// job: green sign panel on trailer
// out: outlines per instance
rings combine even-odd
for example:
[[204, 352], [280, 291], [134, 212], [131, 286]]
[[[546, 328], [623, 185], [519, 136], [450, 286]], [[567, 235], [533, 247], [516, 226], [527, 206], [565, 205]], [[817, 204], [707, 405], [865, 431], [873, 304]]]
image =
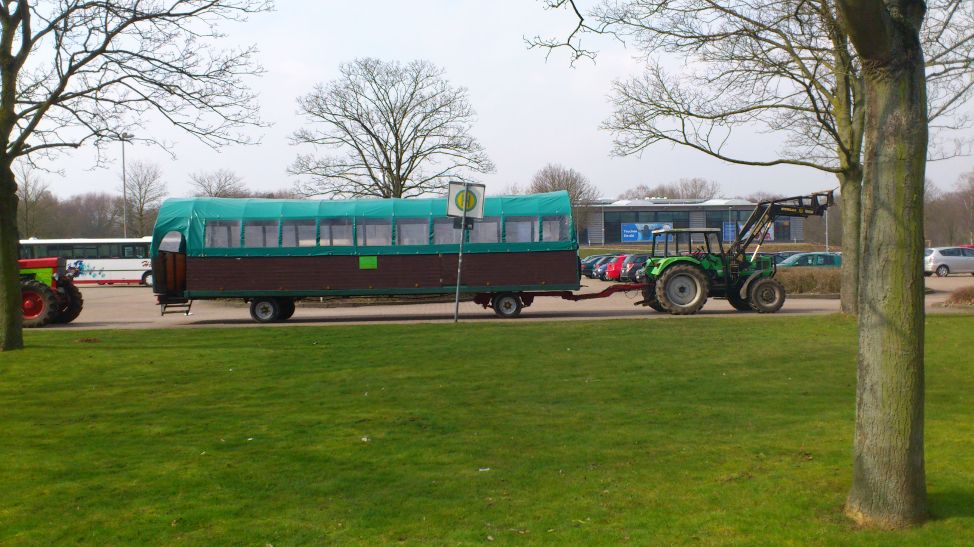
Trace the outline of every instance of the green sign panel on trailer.
[[359, 266], [361, 270], [373, 270], [377, 269], [377, 256], [359, 256]]

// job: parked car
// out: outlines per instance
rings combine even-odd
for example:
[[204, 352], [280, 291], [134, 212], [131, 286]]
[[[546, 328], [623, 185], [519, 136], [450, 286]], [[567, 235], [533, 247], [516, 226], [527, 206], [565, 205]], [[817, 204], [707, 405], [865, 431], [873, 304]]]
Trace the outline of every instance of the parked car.
[[772, 254], [775, 264], [780, 264], [788, 258], [795, 255], [800, 254], [804, 254], [799, 251], [780, 251]]
[[836, 268], [841, 266], [841, 255], [838, 253], [812, 252], [810, 253], [800, 253], [789, 257], [776, 266], [780, 268], [797, 267], [831, 267]]
[[598, 255], [591, 255], [582, 259], [580, 264], [581, 268], [581, 274], [591, 278], [593, 277], [593, 271], [595, 267], [599, 263], [600, 259], [614, 255], [596, 254]]
[[622, 265], [622, 269], [618, 281], [631, 282], [635, 281], [636, 274], [645, 264], [649, 256], [648, 254], [634, 254], [628, 256]]
[[582, 269], [583, 274], [590, 278], [598, 278], [597, 269], [606, 262], [612, 259], [615, 255], [603, 255], [590, 262], [587, 266], [583, 264]]
[[609, 281], [618, 281], [621, 273], [623, 264], [629, 255], [623, 254], [624, 255], [619, 255], [613, 260], [608, 261], [603, 279]]
[[611, 259], [601, 261], [596, 267], [593, 272], [593, 277], [601, 280], [605, 280], [605, 271], [607, 267], [609, 262]]
[[974, 273], [974, 249], [970, 248], [956, 247], [936, 247], [926, 249], [924, 259], [924, 271], [925, 275], [931, 275], [935, 272], [938, 277], [945, 277], [953, 273]]

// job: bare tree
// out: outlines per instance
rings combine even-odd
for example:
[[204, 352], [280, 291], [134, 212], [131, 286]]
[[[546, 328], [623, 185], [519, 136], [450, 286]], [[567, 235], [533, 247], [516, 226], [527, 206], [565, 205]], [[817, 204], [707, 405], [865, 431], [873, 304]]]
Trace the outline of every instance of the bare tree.
[[[612, 95], [614, 114], [602, 126], [615, 134], [614, 154], [635, 155], [660, 142], [678, 144], [732, 163], [755, 166], [795, 165], [835, 174], [842, 192], [844, 253], [842, 309], [852, 314], [857, 311], [861, 181], [863, 169], [864, 99], [862, 66], [838, 17], [835, 2], [794, 0], [739, 3], [720, 0], [628, 0], [605, 2], [583, 16], [573, 0], [548, 0], [548, 7], [575, 10], [580, 22], [567, 41], [535, 39], [532, 44], [547, 47], [569, 46], [574, 58], [595, 56], [580, 44], [582, 35], [607, 32], [633, 43], [649, 58], [663, 52], [683, 57], [685, 68], [674, 74], [651, 62], [643, 75], [614, 83]], [[971, 96], [974, 65], [974, 14], [957, 0], [931, 0], [925, 29], [921, 35], [927, 55], [929, 118], [942, 132], [931, 153], [936, 158], [949, 157], [966, 148], [969, 142], [948, 139], [949, 130], [966, 127], [969, 121], [959, 110]], [[736, 129], [757, 130], [781, 136], [780, 150], [748, 156], [735, 146]]]
[[223, 169], [209, 172], [200, 172], [189, 175], [191, 184], [195, 189], [196, 196], [213, 197], [228, 197], [233, 198], [248, 197], [252, 194], [245, 186], [240, 176], [231, 171]]
[[674, 183], [662, 184], [651, 186], [641, 184], [620, 194], [619, 199], [637, 199], [656, 198], [679, 199], [711, 199], [717, 197], [721, 189], [717, 182], [699, 178], [684, 178]]
[[244, 84], [245, 77], [259, 72], [252, 48], [223, 52], [214, 47], [221, 35], [219, 25], [271, 7], [270, 0], [111, 0], [96, 1], [54, 0], [33, 3], [28, 0], [4, 0], [0, 5], [0, 121], [0, 277], [0, 351], [23, 347], [17, 259], [17, 184], [11, 168], [15, 159], [26, 156], [28, 160], [85, 145], [100, 146], [116, 140], [151, 115], [159, 116], [211, 146], [250, 141], [239, 129], [257, 124], [255, 95]]
[[[859, 345], [853, 483], [845, 511], [860, 524], [895, 528], [920, 522], [927, 517], [923, 441], [923, 279], [921, 274], [924, 176], [931, 120], [950, 115], [971, 95], [973, 13], [958, 1], [930, 2], [927, 28], [920, 29], [928, 8], [922, 0], [837, 0], [836, 4], [792, 1], [738, 3], [698, 0], [657, 1], [622, 0], [604, 4], [592, 14], [595, 20], [617, 25], [648, 52], [667, 51], [682, 53], [699, 72], [676, 80], [654, 66], [644, 78], [616, 86], [617, 113], [606, 125], [619, 131], [619, 153], [635, 153], [661, 140], [677, 143], [729, 161], [754, 165], [797, 164], [837, 174], [842, 188], [844, 258], [856, 256], [862, 262], [855, 268], [859, 295]], [[745, 161], [727, 147], [730, 129], [739, 124], [757, 124], [789, 136], [787, 149], [774, 158]], [[604, 29], [584, 23], [581, 14], [572, 45], [576, 59], [581, 51], [577, 31]], [[548, 0], [550, 7], [576, 7], [573, 0]], [[848, 303], [844, 278], [844, 307]]]
[[[920, 37], [927, 5], [920, 0], [837, 0], [842, 23], [862, 61], [862, 91], [866, 106], [862, 212], [863, 235], [860, 280], [859, 340], [853, 480], [845, 512], [860, 524], [885, 527], [910, 526], [928, 518], [924, 457], [924, 282], [920, 266], [923, 256], [923, 204], [929, 118], [923, 48]], [[936, 59], [939, 51], [927, 49], [927, 54]], [[969, 12], [966, 6], [956, 6], [959, 11]], [[936, 26], [938, 19], [934, 14], [930, 20]]]
[[319, 85], [309, 94], [299, 99], [299, 110], [313, 125], [295, 132], [291, 139], [294, 144], [308, 144], [334, 150], [338, 155], [323, 157], [305, 154], [299, 156], [289, 171], [295, 175], [310, 177], [299, 186], [306, 195], [408, 197], [440, 191], [448, 180], [470, 180], [468, 173], [484, 173], [493, 171], [493, 165], [478, 142], [470, 135], [475, 116], [465, 88], [451, 86], [445, 79], [443, 70], [426, 61], [414, 61], [404, 65], [371, 58], [362, 58], [340, 66], [340, 77], [326, 85]]
[[563, 190], [568, 192], [577, 231], [586, 226], [588, 218], [588, 209], [583, 206], [599, 198], [599, 191], [586, 177], [576, 170], [556, 164], [549, 163], [534, 175], [528, 189], [528, 193], [542, 193]]
[[52, 197], [49, 191], [49, 183], [37, 177], [34, 169], [25, 162], [18, 162], [16, 166], [18, 184], [17, 191], [17, 196], [20, 202], [18, 230], [22, 237], [31, 237], [37, 235], [37, 230], [42, 223], [42, 218], [49, 207]]
[[150, 235], [151, 230], [155, 217], [154, 211], [156, 211], [167, 194], [166, 184], [163, 180], [162, 171], [157, 164], [139, 161], [135, 161], [129, 165], [125, 181], [129, 219], [135, 219], [139, 236]]

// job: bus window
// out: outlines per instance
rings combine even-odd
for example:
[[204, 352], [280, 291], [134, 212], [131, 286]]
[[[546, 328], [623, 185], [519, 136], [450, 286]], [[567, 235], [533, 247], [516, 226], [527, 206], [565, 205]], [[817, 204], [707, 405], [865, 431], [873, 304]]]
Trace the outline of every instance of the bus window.
[[305, 220], [289, 221], [285, 220], [282, 226], [282, 247], [309, 247], [316, 245], [316, 222], [313, 220]]
[[73, 251], [73, 258], [90, 259], [95, 259], [99, 258], [97, 245], [83, 245], [75, 244]]
[[542, 241], [570, 241], [568, 216], [546, 216], [542, 218]]
[[320, 246], [349, 246], [353, 245], [352, 230], [352, 224], [350, 219], [344, 218], [338, 218], [334, 219], [322, 219], [320, 227]]
[[480, 221], [474, 223], [474, 227], [470, 232], [469, 243], [496, 243], [500, 241], [500, 217], [485, 217]]
[[438, 245], [453, 244], [459, 244], [461, 240], [461, 236], [462, 232], [459, 228], [455, 227], [455, 219], [451, 218], [435, 218], [434, 223], [433, 243]]
[[427, 245], [429, 242], [429, 222], [427, 218], [396, 218], [396, 245]]
[[132, 259], [133, 258], [146, 258], [148, 255], [148, 250], [146, 245], [142, 244], [124, 245], [121, 246], [122, 254], [122, 258]]
[[33, 258], [33, 246], [25, 245], [19, 245], [19, 259], [29, 259]]
[[240, 221], [211, 221], [206, 223], [204, 232], [204, 247], [213, 248], [238, 248], [240, 245]]
[[513, 216], [504, 218], [505, 228], [505, 242], [534, 242], [539, 241], [538, 221], [537, 217], [526, 217], [522, 216], [518, 217]]
[[357, 222], [357, 237], [359, 246], [387, 246], [392, 244], [391, 239], [391, 221], [388, 219], [362, 219]]
[[244, 246], [250, 248], [255, 248], [278, 247], [278, 221], [246, 221], [244, 224]]

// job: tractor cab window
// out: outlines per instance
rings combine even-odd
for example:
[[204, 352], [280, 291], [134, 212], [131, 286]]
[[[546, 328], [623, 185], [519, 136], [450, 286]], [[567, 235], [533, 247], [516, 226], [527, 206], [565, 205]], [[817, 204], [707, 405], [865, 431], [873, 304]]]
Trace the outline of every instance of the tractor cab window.
[[707, 252], [713, 254], [722, 254], [723, 250], [722, 245], [720, 239], [716, 233], [707, 233], [705, 238], [707, 246]]

